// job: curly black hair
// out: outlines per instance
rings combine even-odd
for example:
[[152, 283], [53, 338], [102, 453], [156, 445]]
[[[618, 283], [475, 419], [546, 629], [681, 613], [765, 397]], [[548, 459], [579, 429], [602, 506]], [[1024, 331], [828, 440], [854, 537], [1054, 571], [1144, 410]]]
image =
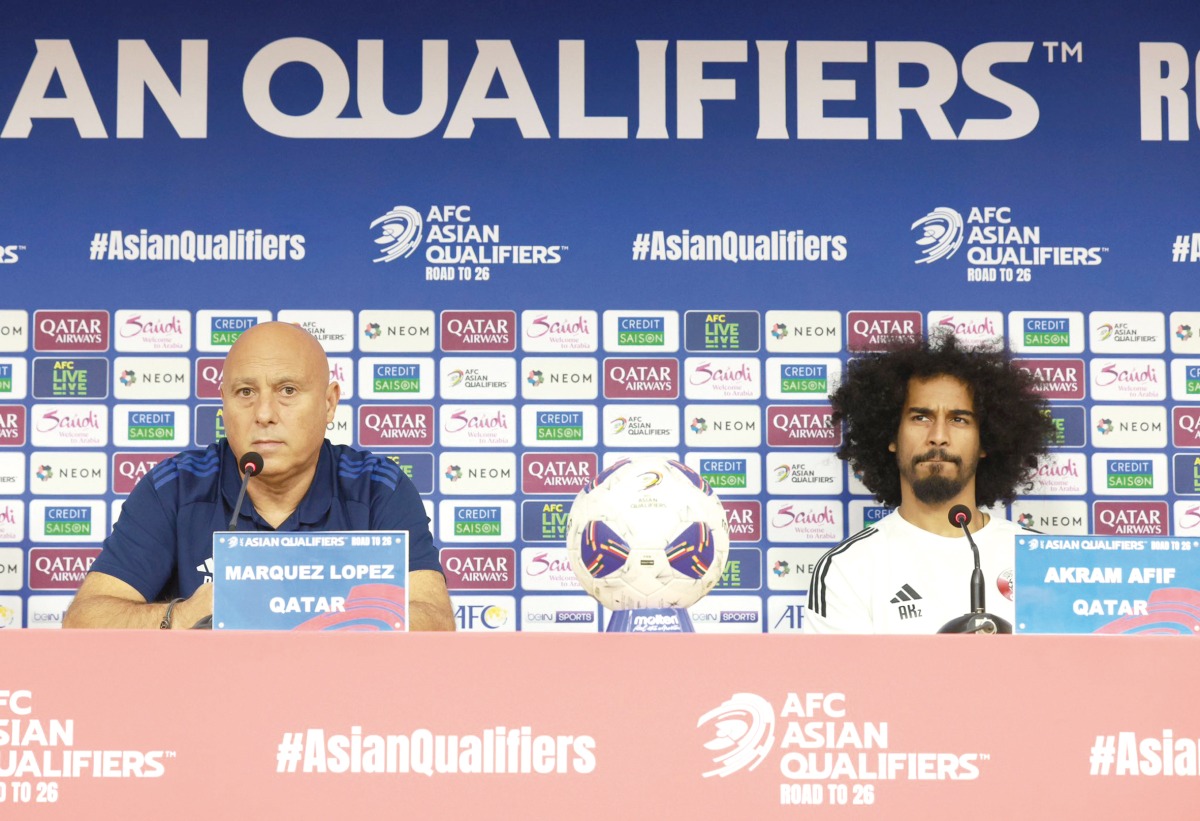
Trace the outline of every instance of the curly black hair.
[[836, 454], [861, 474], [862, 481], [881, 503], [897, 507], [901, 500], [901, 483], [895, 454], [888, 447], [896, 440], [910, 380], [949, 376], [962, 381], [970, 390], [979, 427], [981, 448], [988, 454], [979, 464], [976, 475], [976, 502], [982, 506], [1012, 502], [1020, 490], [1028, 487], [1040, 457], [1047, 453], [1054, 427], [1045, 400], [1035, 392], [1035, 375], [1015, 365], [1011, 352], [1002, 347], [966, 347], [951, 334], [938, 335], [849, 360], [840, 384], [831, 396], [834, 424], [846, 421], [845, 440]]

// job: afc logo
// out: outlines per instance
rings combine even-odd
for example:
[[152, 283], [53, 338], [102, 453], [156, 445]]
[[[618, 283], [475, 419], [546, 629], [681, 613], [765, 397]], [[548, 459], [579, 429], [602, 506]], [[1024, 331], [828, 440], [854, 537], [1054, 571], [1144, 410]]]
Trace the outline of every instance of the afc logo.
[[7, 264], [12, 264], [19, 261], [19, 252], [25, 250], [25, 245], [0, 245], [0, 265]]

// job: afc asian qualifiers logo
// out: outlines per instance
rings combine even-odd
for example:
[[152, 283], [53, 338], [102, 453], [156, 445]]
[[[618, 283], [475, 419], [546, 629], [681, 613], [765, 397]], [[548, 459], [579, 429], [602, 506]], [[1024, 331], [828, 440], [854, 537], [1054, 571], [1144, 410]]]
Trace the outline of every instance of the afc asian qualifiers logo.
[[962, 245], [964, 238], [964, 227], [962, 215], [949, 207], [938, 207], [909, 226], [911, 230], [922, 229], [923, 235], [914, 242], [922, 249], [915, 264], [931, 263], [941, 259], [952, 257]]
[[381, 234], [373, 241], [378, 245], [383, 246], [382, 251], [383, 255], [372, 261], [389, 263], [399, 258], [411, 256], [419, 245], [423, 234], [423, 221], [419, 213], [411, 207], [398, 205], [382, 216], [372, 221], [370, 228], [374, 229], [378, 226]]
[[747, 693], [736, 693], [718, 707], [702, 715], [697, 722], [698, 728], [711, 723], [713, 737], [703, 745], [713, 753], [712, 763], [717, 766], [702, 775], [706, 778], [716, 775], [724, 777], [745, 769], [752, 770], [758, 767], [775, 746], [775, 717], [773, 707], [759, 695]]

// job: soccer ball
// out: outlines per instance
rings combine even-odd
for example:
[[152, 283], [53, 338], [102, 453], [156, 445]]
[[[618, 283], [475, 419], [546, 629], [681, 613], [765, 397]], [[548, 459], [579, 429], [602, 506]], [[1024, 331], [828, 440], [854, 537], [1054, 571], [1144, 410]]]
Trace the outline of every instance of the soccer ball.
[[567, 528], [567, 555], [572, 568], [585, 590], [610, 610], [650, 608], [687, 608], [713, 589], [723, 572], [729, 549], [728, 523], [723, 506], [706, 481], [693, 470], [677, 461], [649, 457], [620, 460], [594, 478], [576, 497], [569, 512]]

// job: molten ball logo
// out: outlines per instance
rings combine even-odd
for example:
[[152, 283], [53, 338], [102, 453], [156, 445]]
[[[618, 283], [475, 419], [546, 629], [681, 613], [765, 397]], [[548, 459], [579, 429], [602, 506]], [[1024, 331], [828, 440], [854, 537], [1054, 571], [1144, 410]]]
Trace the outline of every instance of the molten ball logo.
[[697, 728], [712, 723], [715, 736], [703, 746], [713, 752], [713, 763], [718, 766], [702, 775], [707, 778], [715, 775], [724, 777], [747, 768], [753, 770], [762, 762], [775, 744], [775, 715], [771, 704], [757, 694], [737, 693], [721, 705], [700, 717]]

